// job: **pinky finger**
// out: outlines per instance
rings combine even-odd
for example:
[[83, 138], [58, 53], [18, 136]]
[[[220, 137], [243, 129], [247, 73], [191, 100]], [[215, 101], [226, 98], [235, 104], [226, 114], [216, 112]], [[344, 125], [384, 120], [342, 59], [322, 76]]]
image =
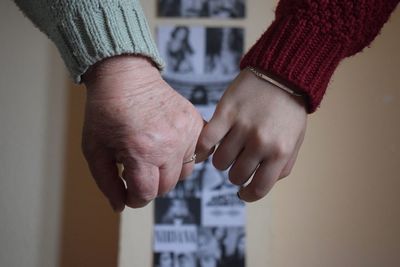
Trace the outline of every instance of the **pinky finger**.
[[279, 181], [280, 180], [290, 175], [291, 171], [292, 170], [294, 166], [300, 150], [302, 144], [305, 136], [305, 133], [303, 132], [298, 141], [296, 145], [293, 153], [289, 160], [286, 164], [281, 173], [279, 177]]
[[264, 160], [260, 165], [251, 181], [247, 186], [243, 187], [239, 190], [238, 195], [243, 201], [249, 202], [253, 202], [261, 199], [266, 196], [273, 186], [278, 179], [281, 172], [283, 168], [283, 164], [277, 163], [270, 163]]

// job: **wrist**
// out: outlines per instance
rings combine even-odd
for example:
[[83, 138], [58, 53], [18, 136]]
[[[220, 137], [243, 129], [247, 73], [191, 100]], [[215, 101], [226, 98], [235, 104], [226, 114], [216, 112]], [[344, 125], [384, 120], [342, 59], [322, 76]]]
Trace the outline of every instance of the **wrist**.
[[249, 67], [249, 65], [246, 69], [253, 73], [256, 77], [268, 83], [273, 85], [278, 88], [284, 91], [293, 96], [298, 97], [304, 97], [303, 94], [300, 93], [288, 87], [282, 83], [259, 70], [253, 67]]
[[157, 68], [154, 64], [150, 59], [143, 56], [137, 55], [121, 55], [108, 58], [98, 62], [89, 68], [87, 72], [83, 76], [83, 81], [87, 86], [94, 83], [108, 79], [121, 77], [129, 75], [132, 79], [137, 79], [142, 80], [148, 77], [160, 77], [160, 74]]
[[256, 69], [251, 67], [246, 68], [241, 71], [244, 72], [252, 79], [257, 80], [265, 84], [267, 88], [271, 88], [277, 93], [275, 94], [283, 97], [292, 99], [296, 103], [302, 107], [307, 111], [307, 103], [306, 96], [289, 87], [282, 83], [279, 79], [275, 79], [272, 77]]
[[153, 84], [158, 83], [162, 80], [161, 74], [151, 60], [145, 57], [136, 55], [122, 55], [108, 58], [97, 63], [90, 68], [82, 77], [87, 89], [87, 95], [91, 97], [102, 98], [118, 98], [121, 96], [133, 95], [149, 89]]

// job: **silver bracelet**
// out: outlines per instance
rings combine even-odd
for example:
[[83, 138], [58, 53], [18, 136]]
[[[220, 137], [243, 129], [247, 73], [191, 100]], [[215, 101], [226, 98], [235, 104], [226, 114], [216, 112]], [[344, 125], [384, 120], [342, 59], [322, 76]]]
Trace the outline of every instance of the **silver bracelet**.
[[249, 70], [257, 77], [272, 84], [290, 94], [297, 97], [302, 97], [304, 96], [300, 94], [282, 84], [273, 79], [269, 77], [265, 74], [252, 67], [247, 67], [248, 71]]

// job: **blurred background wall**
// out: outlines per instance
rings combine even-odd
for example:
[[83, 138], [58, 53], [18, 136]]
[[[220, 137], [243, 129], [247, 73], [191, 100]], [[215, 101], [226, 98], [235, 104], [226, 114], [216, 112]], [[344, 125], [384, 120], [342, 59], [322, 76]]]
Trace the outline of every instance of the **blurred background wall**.
[[39, 33], [18, 10], [12, 1], [0, 1], [0, 147], [0, 266], [8, 267], [31, 266], [56, 266], [58, 259], [61, 216], [61, 204], [64, 156], [65, 130], [66, 81], [63, 66], [55, 50], [45, 36]]
[[[272, 266], [276, 267], [299, 266], [400, 266], [400, 156], [400, 54], [397, 50], [400, 46], [400, 12], [399, 7], [370, 49], [340, 64], [320, 110], [310, 117], [307, 135], [296, 166], [290, 177], [278, 183], [268, 197], [261, 201], [248, 206], [248, 267]], [[123, 214], [121, 232], [119, 237], [119, 217], [113, 214], [91, 180], [79, 149], [85, 89], [70, 84], [61, 61], [53, 46], [21, 14], [11, 1], [0, 1], [0, 262], [0, 266], [10, 267], [81, 266], [117, 266], [118, 241], [120, 266], [150, 266], [151, 252], [152, 206], [139, 210], [128, 210]], [[246, 26], [247, 48], [251, 45], [272, 20], [275, 1], [248, 0], [247, 20], [235, 22], [220, 21], [217, 25]], [[175, 24], [181, 20], [162, 20], [155, 18], [155, 1], [142, 0], [151, 25], [163, 23]], [[187, 23], [216, 25], [215, 21], [191, 20]]]
[[80, 141], [85, 91], [84, 87], [73, 86], [55, 47], [25, 18], [12, 1], [0, 1], [0, 137], [0, 267], [46, 267], [63, 266], [68, 267], [117, 266], [119, 217], [111, 211], [106, 201], [98, 191], [91, 178], [80, 150]]

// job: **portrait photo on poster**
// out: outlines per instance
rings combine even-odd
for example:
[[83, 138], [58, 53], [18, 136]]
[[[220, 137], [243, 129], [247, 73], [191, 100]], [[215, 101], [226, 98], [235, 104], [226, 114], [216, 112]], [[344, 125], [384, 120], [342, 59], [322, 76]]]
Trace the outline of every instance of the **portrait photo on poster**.
[[209, 106], [217, 103], [226, 89], [239, 72], [239, 65], [244, 47], [244, 31], [242, 28], [228, 27], [210, 27], [194, 26], [190, 27], [177, 25], [179, 26], [161, 26], [157, 28], [157, 42], [160, 53], [166, 62], [166, 67], [162, 75], [169, 84], [182, 95], [188, 99], [195, 105]]
[[169, 197], [168, 196], [161, 198], [162, 197], [155, 199], [155, 224], [168, 224], [172, 225], [177, 224], [193, 224], [197, 225], [200, 224], [200, 199], [193, 197], [188, 198], [184, 197]]
[[161, 26], [157, 28], [157, 36], [159, 49], [161, 56], [166, 62], [166, 68], [164, 72], [166, 74], [172, 74], [190, 76], [201, 74], [203, 73], [204, 66], [205, 36], [205, 31], [204, 27], [196, 26], [191, 27], [178, 25], [179, 26]]
[[245, 18], [246, 5], [245, 0], [157, 0], [157, 12], [159, 17], [172, 17], [177, 18], [181, 17], [186, 18], [208, 18], [231, 19], [240, 19]]
[[216, 75], [230, 75], [238, 73], [240, 60], [244, 50], [243, 43], [244, 45], [243, 36], [243, 30], [239, 28], [229, 28], [206, 28], [206, 52], [205, 73]]
[[245, 267], [245, 231], [244, 227], [198, 227], [195, 234], [193, 231], [193, 236], [196, 239], [192, 244], [184, 245], [184, 241], [180, 243], [175, 240], [184, 239], [186, 238], [177, 238], [171, 240], [173, 244], [166, 246], [161, 245], [157, 247], [156, 251], [153, 255], [153, 267], [187, 267], [191, 266], [198, 267]]
[[219, 267], [245, 267], [245, 230], [243, 226], [241, 227], [200, 227], [197, 234], [198, 242], [197, 256], [198, 262], [197, 266], [204, 267], [212, 266]]

